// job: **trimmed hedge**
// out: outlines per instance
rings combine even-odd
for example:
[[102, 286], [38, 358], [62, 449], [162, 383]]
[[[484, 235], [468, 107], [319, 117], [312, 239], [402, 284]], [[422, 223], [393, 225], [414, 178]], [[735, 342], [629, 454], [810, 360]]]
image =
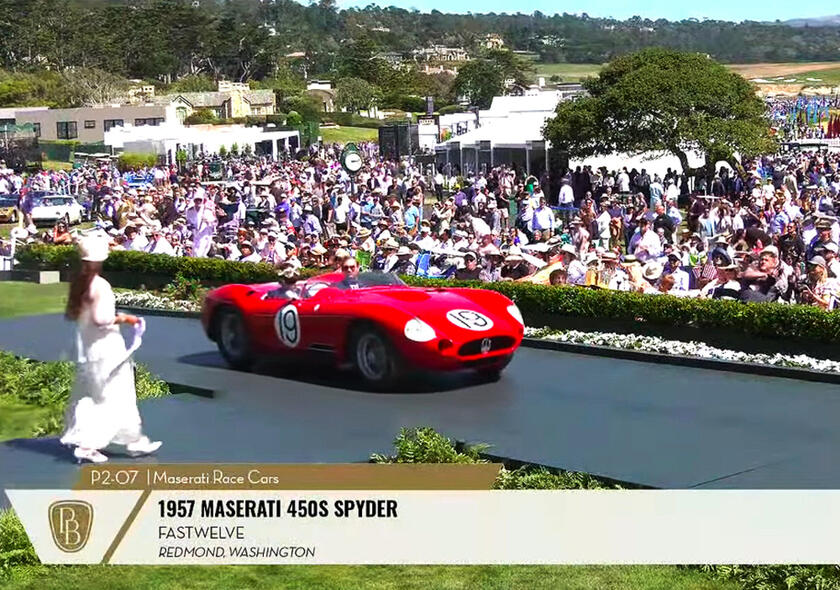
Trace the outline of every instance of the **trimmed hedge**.
[[[563, 286], [546, 286], [512, 282], [487, 283], [424, 279], [416, 277], [404, 277], [407, 283], [418, 286], [469, 287], [495, 290], [514, 300], [526, 316], [545, 314], [596, 319], [639, 321], [661, 326], [715, 329], [757, 337], [793, 339], [830, 343], [840, 342], [840, 313], [824, 311], [813, 306], [766, 303], [743, 303], [719, 300], [693, 299]], [[155, 275], [174, 278], [178, 275], [212, 285], [231, 283], [253, 283], [277, 281], [278, 274], [272, 266], [262, 263], [243, 263], [213, 259], [184, 258], [133, 252], [118, 251], [111, 254], [105, 264], [105, 271], [124, 271], [138, 276]], [[19, 249], [17, 257], [23, 268], [63, 270], [70, 268], [79, 262], [75, 247], [34, 244]], [[307, 268], [301, 275], [308, 277], [322, 272]]]
[[[105, 271], [131, 273], [138, 276], [147, 275], [161, 275], [170, 277], [173, 281], [178, 274], [188, 279], [196, 279], [208, 284], [251, 283], [278, 281], [278, 274], [272, 265], [261, 263], [245, 263], [209, 258], [174, 257], [162, 254], [151, 254], [133, 251], [113, 251], [103, 265]], [[73, 246], [56, 246], [44, 244], [32, 244], [19, 249], [16, 256], [21, 268], [49, 270], [67, 270], [77, 267], [79, 263], [78, 250]]]
[[657, 325], [720, 329], [748, 335], [774, 338], [799, 339], [833, 343], [840, 342], [840, 313], [827, 312], [813, 306], [766, 303], [743, 303], [723, 300], [682, 298], [664, 295], [654, 295], [566, 286], [548, 286], [511, 282], [488, 283], [433, 280], [403, 277], [409, 284], [428, 286], [462, 286], [495, 290], [515, 301], [524, 314], [552, 314], [587, 318], [641, 321]]

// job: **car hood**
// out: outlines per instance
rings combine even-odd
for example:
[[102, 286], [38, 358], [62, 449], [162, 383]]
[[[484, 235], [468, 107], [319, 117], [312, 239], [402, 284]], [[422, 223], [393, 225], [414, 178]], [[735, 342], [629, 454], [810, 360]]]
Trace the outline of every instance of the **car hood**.
[[[438, 331], [453, 337], [475, 338], [480, 336], [482, 331], [515, 330], [522, 326], [508, 312], [507, 307], [513, 303], [502, 295], [492, 291], [475, 289], [407, 288], [389, 288], [361, 289], [357, 295], [363, 304], [377, 304], [400, 310], [409, 316], [417, 317], [430, 325]], [[448, 314], [464, 310], [478, 312], [491, 320], [494, 325], [486, 330], [467, 329], [451, 319]]]

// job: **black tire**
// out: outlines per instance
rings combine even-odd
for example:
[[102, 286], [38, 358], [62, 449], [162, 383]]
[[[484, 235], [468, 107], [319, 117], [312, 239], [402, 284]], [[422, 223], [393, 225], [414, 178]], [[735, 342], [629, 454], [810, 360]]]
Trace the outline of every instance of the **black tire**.
[[496, 382], [500, 380], [502, 373], [512, 359], [512, 356], [508, 356], [496, 363], [488, 367], [478, 370], [480, 377], [487, 382]]
[[230, 308], [219, 310], [216, 320], [216, 340], [219, 351], [229, 366], [238, 370], [248, 370], [252, 368], [255, 360], [248, 333], [243, 317], [237, 310]]
[[396, 350], [381, 330], [373, 326], [362, 326], [353, 331], [350, 350], [351, 360], [358, 375], [370, 386], [376, 389], [381, 389], [389, 387], [397, 383], [403, 375], [402, 363]]

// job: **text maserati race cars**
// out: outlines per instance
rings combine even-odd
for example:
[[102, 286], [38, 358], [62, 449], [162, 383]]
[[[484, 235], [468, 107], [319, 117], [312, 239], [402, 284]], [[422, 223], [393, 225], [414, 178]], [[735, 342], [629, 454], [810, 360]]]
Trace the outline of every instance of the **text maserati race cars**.
[[503, 295], [489, 290], [456, 288], [424, 288], [407, 286], [395, 275], [365, 271], [355, 276], [337, 272], [319, 276], [288, 286], [273, 283], [256, 285], [227, 285], [209, 293], [203, 306], [202, 322], [207, 335], [216, 342], [222, 355], [231, 366], [242, 369], [250, 368], [258, 356], [277, 356], [329, 354], [336, 365], [355, 368], [362, 378], [374, 385], [388, 385], [409, 371], [447, 371], [473, 368], [491, 379], [498, 378], [520, 344], [524, 330], [523, 319], [517, 306]]

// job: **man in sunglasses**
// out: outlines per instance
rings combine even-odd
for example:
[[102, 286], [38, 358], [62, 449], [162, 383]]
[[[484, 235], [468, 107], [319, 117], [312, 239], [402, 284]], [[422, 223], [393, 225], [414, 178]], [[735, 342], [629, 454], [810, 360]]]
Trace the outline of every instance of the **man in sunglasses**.
[[359, 267], [357, 260], [353, 257], [347, 257], [341, 265], [341, 270], [345, 276], [339, 285], [339, 288], [358, 289], [359, 285], [358, 281]]

